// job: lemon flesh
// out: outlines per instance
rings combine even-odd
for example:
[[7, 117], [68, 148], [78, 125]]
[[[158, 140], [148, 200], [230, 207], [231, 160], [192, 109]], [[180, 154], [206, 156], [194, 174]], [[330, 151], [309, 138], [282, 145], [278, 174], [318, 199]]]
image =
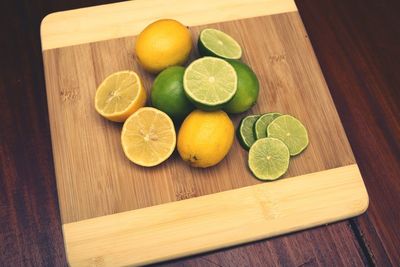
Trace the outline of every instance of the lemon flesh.
[[144, 107], [137, 111], [126, 120], [123, 126], [121, 137], [121, 141], [124, 153], [133, 163], [142, 166], [149, 167], [157, 165], [169, 158], [175, 149], [176, 141], [176, 135], [173, 122], [164, 112], [150, 107]]
[[120, 71], [110, 75], [98, 86], [95, 96], [95, 108], [98, 113], [104, 117], [112, 121], [121, 122], [125, 121], [128, 117], [138, 109], [144, 106], [147, 98], [145, 90], [139, 77], [134, 71]]

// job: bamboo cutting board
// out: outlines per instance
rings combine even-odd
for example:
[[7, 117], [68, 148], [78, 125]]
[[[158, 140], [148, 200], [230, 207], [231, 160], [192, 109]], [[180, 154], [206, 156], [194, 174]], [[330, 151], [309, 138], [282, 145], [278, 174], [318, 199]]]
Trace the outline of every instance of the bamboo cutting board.
[[[107, 266], [147, 264], [278, 235], [355, 216], [365, 211], [368, 205], [368, 196], [349, 144], [317, 61], [294, 2], [290, 0], [223, 0], [219, 1], [151, 0], [138, 0], [50, 14], [42, 22], [41, 35], [54, 160], [67, 257], [71, 266]], [[250, 65], [257, 74], [261, 85], [258, 103], [248, 113], [260, 113], [276, 111], [293, 115], [301, 120], [308, 128], [310, 145], [301, 155], [291, 159], [289, 170], [282, 180], [263, 184], [254, 178], [247, 169], [247, 154], [236, 141], [227, 157], [217, 166], [206, 169], [189, 168], [176, 153], [164, 163], [154, 168], [145, 168], [134, 165], [125, 158], [120, 143], [121, 125], [107, 121], [96, 113], [94, 107], [94, 95], [97, 87], [104, 78], [113, 72], [127, 69], [134, 70], [143, 78], [145, 88], [150, 89], [154, 77], [139, 68], [133, 52], [136, 35], [149, 23], [160, 18], [174, 18], [189, 26], [195, 43], [200, 29], [211, 27], [223, 30], [238, 40], [244, 51], [243, 61]], [[231, 117], [235, 124], [246, 114]], [[193, 51], [191, 58], [197, 57], [197, 51]]]

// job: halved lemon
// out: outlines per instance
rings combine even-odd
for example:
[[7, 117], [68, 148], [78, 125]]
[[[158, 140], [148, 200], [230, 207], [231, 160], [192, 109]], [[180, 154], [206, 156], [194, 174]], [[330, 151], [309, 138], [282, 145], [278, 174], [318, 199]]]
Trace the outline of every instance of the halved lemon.
[[123, 122], [132, 114], [137, 110], [145, 105], [146, 99], [147, 99], [146, 92], [138, 75], [132, 71], [120, 71], [110, 75], [101, 83], [97, 89], [95, 97], [95, 107], [97, 112], [104, 117], [112, 121], [119, 122]]
[[143, 107], [138, 110], [127, 119], [124, 124], [122, 130], [121, 139], [123, 150], [128, 159], [134, 163], [141, 166], [150, 167], [157, 165], [168, 159], [175, 149], [176, 143], [176, 135], [173, 122], [167, 114], [154, 108], [148, 107]]

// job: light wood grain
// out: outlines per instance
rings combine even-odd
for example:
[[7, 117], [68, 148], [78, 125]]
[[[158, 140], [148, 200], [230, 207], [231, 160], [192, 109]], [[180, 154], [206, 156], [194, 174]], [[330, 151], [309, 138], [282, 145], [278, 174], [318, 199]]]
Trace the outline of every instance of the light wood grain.
[[279, 181], [275, 183], [262, 184], [172, 203], [82, 221], [63, 225], [66, 246], [69, 263], [73, 266], [110, 266], [141, 265], [206, 251], [295, 231], [357, 215], [365, 211], [368, 205], [368, 197], [357, 164], [347, 166]]
[[145, 26], [154, 21], [161, 18], [174, 18], [189, 26], [192, 26], [259, 16], [296, 11], [297, 8], [293, 0], [214, 0], [205, 0], [196, 2], [184, 0], [154, 0], [150, 1], [146, 0], [135, 0], [112, 4], [102, 5], [93, 7], [53, 13], [46, 16], [41, 23], [41, 30], [42, 48], [43, 50], [121, 37], [138, 34]]

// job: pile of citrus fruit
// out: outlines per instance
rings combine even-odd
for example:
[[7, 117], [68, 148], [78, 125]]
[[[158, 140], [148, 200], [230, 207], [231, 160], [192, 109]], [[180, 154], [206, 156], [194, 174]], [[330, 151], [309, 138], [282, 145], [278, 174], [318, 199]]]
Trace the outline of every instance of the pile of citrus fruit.
[[[95, 97], [95, 107], [98, 113], [111, 121], [124, 122], [121, 137], [122, 148], [128, 159], [141, 166], [149, 167], [157, 165], [169, 158], [176, 147], [182, 159], [194, 167], [208, 167], [218, 164], [228, 153], [234, 140], [234, 126], [227, 113], [232, 114], [241, 113], [248, 110], [256, 103], [259, 92], [259, 81], [251, 68], [240, 60], [243, 50], [235, 39], [220, 30], [208, 28], [201, 31], [197, 43], [197, 48], [201, 57], [191, 62], [185, 67], [192, 49], [192, 39], [190, 30], [179, 22], [171, 19], [161, 19], [147, 26], [137, 37], [135, 45], [135, 55], [140, 65], [148, 72], [157, 74], [150, 91], [151, 107], [145, 107], [147, 100], [146, 91], [138, 74], [129, 70], [122, 71], [111, 74], [99, 85]], [[249, 161], [250, 170], [258, 177], [263, 179], [265, 173], [272, 174], [267, 169], [275, 168], [285, 153], [292, 155], [297, 151], [297, 132], [293, 132], [293, 137], [282, 140], [286, 126], [293, 123], [287, 119], [281, 122], [275, 120], [286, 116], [275, 113], [271, 115], [249, 116], [242, 120], [239, 130], [241, 143], [246, 149], [250, 148]], [[180, 126], [178, 134], [174, 130]], [[269, 160], [269, 154], [273, 159]], [[279, 157], [277, 162], [275, 155]]]

